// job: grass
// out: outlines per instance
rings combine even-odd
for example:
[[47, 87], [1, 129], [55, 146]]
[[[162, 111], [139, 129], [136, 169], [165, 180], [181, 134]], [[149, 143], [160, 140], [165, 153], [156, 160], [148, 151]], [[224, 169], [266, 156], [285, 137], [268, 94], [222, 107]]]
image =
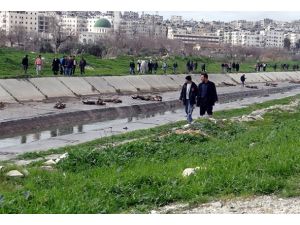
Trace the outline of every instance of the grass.
[[[35, 75], [34, 60], [39, 53], [22, 51], [11, 48], [0, 48], [0, 78], [5, 78], [24, 77], [24, 73], [21, 65], [21, 61], [25, 54], [29, 54], [29, 66], [28, 75], [31, 76]], [[86, 76], [97, 75], [129, 75], [129, 62], [134, 58], [136, 62], [139, 59], [147, 59], [144, 57], [135, 58], [130, 56], [121, 56], [114, 59], [103, 59], [90, 55], [85, 54], [84, 56], [89, 66], [86, 69]], [[198, 73], [200, 70], [201, 64], [205, 63], [207, 71], [210, 73], [221, 73], [221, 62], [207, 57], [181, 57], [177, 56], [168, 58], [167, 63], [169, 66], [167, 73], [169, 74], [173, 73], [172, 66], [175, 61], [178, 63], [178, 73], [186, 73], [186, 63], [188, 59], [198, 62]], [[53, 73], [51, 69], [52, 60], [56, 55], [52, 53], [41, 53], [42, 57], [44, 57], [44, 68], [41, 76], [53, 76]], [[240, 64], [240, 72], [254, 72], [255, 61], [248, 61]], [[288, 63], [291, 65], [299, 63], [295, 61], [280, 61], [276, 62], [266, 62], [272, 64], [276, 63], [279, 65], [283, 63]], [[159, 65], [158, 74], [163, 74], [161, 67], [162, 61], [159, 57], [158, 59]], [[77, 77], [80, 74], [78, 66], [77, 66], [75, 74]], [[273, 68], [267, 68], [267, 71], [273, 71]], [[62, 53], [56, 56], [58, 57], [62, 57]], [[77, 59], [78, 63], [80, 59], [78, 55]]]
[[[107, 140], [101, 139], [84, 144], [58, 149], [62, 152], [69, 151], [69, 157], [57, 165], [55, 171], [48, 172], [38, 169], [42, 162], [35, 162], [27, 167], [30, 175], [22, 179], [8, 179], [3, 175], [7, 170], [14, 167], [5, 168], [0, 177], [0, 213], [144, 213], [154, 208], [175, 202], [182, 202], [199, 203], [228, 196], [238, 196], [261, 195], [274, 193], [286, 196], [294, 196], [300, 194], [300, 141], [299, 137], [300, 129], [300, 113], [299, 109], [295, 113], [281, 112], [272, 112], [265, 115], [263, 121], [243, 123], [220, 121], [216, 124], [207, 120], [201, 120], [193, 126], [207, 133], [209, 137], [201, 135], [175, 134], [170, 129], [180, 126], [183, 122], [176, 123], [141, 131], [137, 131], [115, 136], [115, 141], [121, 141], [129, 139], [145, 138], [116, 146], [106, 145]], [[248, 113], [254, 110], [276, 104], [287, 104], [298, 96], [254, 105], [242, 109], [216, 113], [216, 118], [227, 118]], [[196, 174], [184, 179], [181, 174], [185, 168], [198, 166], [205, 167]]]

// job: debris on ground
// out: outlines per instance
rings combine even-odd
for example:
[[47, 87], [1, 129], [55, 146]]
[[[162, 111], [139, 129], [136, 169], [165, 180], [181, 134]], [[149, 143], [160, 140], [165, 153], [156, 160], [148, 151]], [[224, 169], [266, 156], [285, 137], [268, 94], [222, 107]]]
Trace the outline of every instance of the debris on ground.
[[182, 171], [182, 176], [185, 177], [192, 175], [196, 173], [196, 171], [200, 169], [200, 167], [197, 167], [193, 168], [188, 168], [184, 169], [183, 173]]
[[200, 130], [196, 130], [190, 129], [186, 130], [180, 129], [178, 129], [173, 132], [176, 134], [187, 134], [194, 135], [203, 134]]
[[265, 82], [265, 86], [276, 87], [279, 85], [276, 83], [271, 83], [267, 82], [266, 84]]
[[293, 80], [288, 83], [300, 84], [300, 80]]
[[258, 89], [258, 87], [257, 86], [247, 85], [244, 87], [254, 89]]
[[4, 102], [0, 102], [0, 110], [4, 109], [5, 107], [5, 103]]
[[70, 155], [67, 153], [65, 153], [59, 156], [55, 159], [51, 159], [43, 163], [45, 166], [51, 166], [56, 164], [60, 161], [68, 157]]
[[40, 168], [43, 170], [49, 171], [53, 171], [55, 169], [51, 166], [41, 166]]
[[99, 99], [86, 99], [82, 100], [83, 105], [84, 104], [91, 105], [106, 105], [106, 104], [102, 99], [98, 98]]
[[6, 176], [11, 177], [24, 177], [24, 175], [20, 172], [17, 170], [13, 170], [9, 171], [6, 175]]
[[252, 112], [248, 115], [244, 115], [239, 117], [235, 117], [231, 118], [231, 121], [246, 122], [259, 120], [263, 120], [263, 115], [274, 110], [279, 110], [291, 112], [295, 112], [297, 107], [299, 106], [299, 101], [298, 99], [294, 101], [287, 105], [275, 105], [265, 108], [257, 110]]
[[135, 95], [131, 96], [132, 98], [133, 99], [138, 99], [146, 101], [162, 101], [162, 96], [156, 95]]
[[105, 102], [119, 103], [122, 103], [122, 100], [118, 98], [104, 98], [106, 99], [101, 99]]
[[116, 103], [123, 103], [121, 102], [123, 101], [118, 98], [109, 98], [101, 99], [103, 98], [98, 98], [96, 99], [84, 99], [82, 100], [83, 104], [92, 105], [106, 105], [107, 102]]
[[44, 165], [49, 166], [54, 165], [57, 163], [53, 160], [51, 159], [43, 163]]
[[58, 109], [62, 109], [66, 108], [66, 104], [64, 102], [63, 104], [61, 100], [60, 100], [55, 104], [54, 108]]
[[273, 195], [266, 195], [264, 196], [236, 197], [231, 199], [225, 199], [192, 206], [192, 205], [185, 203], [175, 203], [168, 205], [162, 207], [151, 211], [152, 214], [217, 214], [271, 214], [295, 214], [299, 213], [300, 209], [299, 205], [300, 203], [300, 197], [281, 198], [277, 196]]
[[225, 86], [237, 86], [235, 84], [224, 82], [221, 83]]

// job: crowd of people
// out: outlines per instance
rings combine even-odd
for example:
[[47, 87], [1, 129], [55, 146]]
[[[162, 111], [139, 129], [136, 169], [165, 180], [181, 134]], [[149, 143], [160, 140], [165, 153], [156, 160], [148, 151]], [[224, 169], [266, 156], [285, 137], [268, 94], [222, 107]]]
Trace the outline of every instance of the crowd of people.
[[[137, 60], [137, 61], [136, 65], [133, 59], [129, 64], [129, 73], [133, 75], [134, 74], [156, 74], [158, 70], [159, 66], [158, 62], [156, 59], [155, 61], [151, 60]], [[190, 60], [188, 60], [186, 64], [186, 72], [188, 73], [197, 72], [198, 66], [198, 62], [194, 62]], [[179, 65], [175, 60], [171, 66], [172, 71], [173, 75], [177, 73]], [[161, 68], [165, 75], [169, 66], [166, 61], [162, 61]], [[200, 72], [206, 72], [206, 65], [205, 63], [201, 65], [201, 69]]]
[[[75, 75], [77, 65], [79, 65], [80, 70], [80, 74], [83, 75], [85, 74], [85, 68], [87, 64], [87, 63], [83, 56], [78, 63], [75, 56], [69, 55], [71, 56], [64, 56], [61, 58], [56, 57], [52, 60], [52, 64], [51, 64], [53, 75], [59, 75], [57, 74], [69, 76]], [[35, 59], [34, 64], [37, 76], [41, 75], [44, 68], [44, 61], [41, 55], [38, 55]], [[21, 63], [24, 71], [24, 74], [27, 75], [27, 73], [29, 66], [29, 60], [28, 55], [24, 55], [26, 56], [23, 58]]]
[[227, 73], [235, 72], [239, 72], [240, 68], [240, 64], [237, 62], [231, 62], [229, 63], [222, 63], [221, 65], [221, 69], [222, 73], [228, 72]]

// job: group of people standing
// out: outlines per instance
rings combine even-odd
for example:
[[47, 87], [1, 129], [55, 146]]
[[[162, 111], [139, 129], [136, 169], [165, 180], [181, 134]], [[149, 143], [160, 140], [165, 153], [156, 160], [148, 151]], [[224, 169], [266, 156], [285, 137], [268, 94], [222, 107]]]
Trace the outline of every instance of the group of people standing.
[[[138, 74], [156, 74], [158, 70], [159, 66], [159, 65], [156, 59], [155, 61], [149, 60], [150, 61], [142, 60], [138, 60], [136, 65], [133, 59], [129, 64], [130, 74], [136, 74], [135, 70]], [[162, 69], [164, 74], [166, 74], [168, 66], [166, 62], [164, 60], [162, 63]], [[177, 62], [176, 61], [173, 65], [173, 70], [175, 74], [178, 66]], [[136, 67], [136, 70], [135, 69]]]
[[255, 66], [255, 71], [257, 72], [261, 72], [261, 71], [265, 72], [267, 68], [268, 65], [265, 63], [257, 63]]
[[221, 65], [221, 69], [222, 73], [228, 72], [227, 73], [235, 72], [239, 72], [240, 68], [240, 64], [237, 62], [231, 62], [229, 63], [222, 63]]
[[206, 72], [202, 72], [204, 73], [201, 73], [201, 81], [198, 86], [193, 82], [191, 76], [186, 76], [186, 80], [183, 86], [181, 91], [179, 100], [182, 102], [185, 107], [185, 110], [188, 123], [192, 123], [192, 114], [195, 107], [195, 105], [200, 108], [200, 116], [203, 117], [206, 113], [210, 116], [212, 116], [213, 112], [213, 108], [214, 104], [218, 101], [218, 98], [215, 84], [212, 82], [208, 80], [208, 75]]
[[[64, 56], [61, 58], [55, 57], [52, 61], [52, 65], [51, 63], [53, 74], [55, 75], [59, 75], [57, 74], [63, 75], [70, 76], [75, 74], [76, 70], [77, 63], [76, 58], [75, 56]], [[34, 63], [36, 71], [37, 76], [41, 75], [43, 67], [44, 67], [44, 63], [43, 59], [41, 55], [38, 55], [35, 59]], [[29, 66], [29, 60], [28, 55], [24, 55], [26, 56], [23, 58], [21, 63], [25, 74], [26, 76]], [[85, 74], [85, 68], [87, 64], [86, 60], [82, 57], [79, 63], [80, 72], [81, 76]]]
[[[198, 62], [196, 62], [198, 61], [194, 62], [190, 60], [188, 60], [186, 64], [186, 68], [188, 73], [190, 73], [196, 71], [197, 71], [198, 67]], [[206, 65], [205, 63], [201, 65], [201, 72], [206, 72]]]

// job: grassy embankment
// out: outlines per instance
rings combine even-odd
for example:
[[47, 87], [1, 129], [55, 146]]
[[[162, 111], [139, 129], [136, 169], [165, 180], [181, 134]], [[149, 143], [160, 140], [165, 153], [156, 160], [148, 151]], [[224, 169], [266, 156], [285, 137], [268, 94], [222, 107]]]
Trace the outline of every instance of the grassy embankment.
[[[12, 48], [0, 48], [0, 78], [21, 77], [24, 75], [21, 64], [21, 61], [25, 54], [28, 54], [30, 63], [28, 73], [30, 76], [35, 75], [34, 60], [39, 53], [33, 53], [16, 50]], [[129, 75], [129, 63], [134, 57], [128, 56], [123, 56], [113, 59], [101, 59], [91, 55], [84, 55], [85, 58], [88, 64], [86, 71], [86, 76], [97, 75]], [[179, 64], [178, 73], [186, 73], [186, 63], [188, 59], [198, 62], [198, 68], [197, 70], [199, 73], [201, 64], [205, 63], [207, 71], [210, 73], [221, 73], [221, 62], [213, 59], [208, 58], [190, 57], [186, 58], [182, 57], [170, 57], [167, 61], [169, 67], [167, 73], [173, 73], [172, 66], [175, 61]], [[52, 53], [41, 54], [44, 59], [44, 68], [41, 76], [53, 76], [51, 69], [52, 60], [56, 55]], [[255, 61], [248, 61], [240, 64], [240, 72], [254, 72]], [[289, 63], [291, 70], [293, 64], [300, 63], [295, 61], [283, 61], [281, 62], [276, 62], [279, 66], [282, 63]], [[164, 74], [161, 68], [162, 60], [158, 58], [159, 66], [158, 74]], [[75, 74], [76, 76], [80, 75], [79, 67], [77, 66]], [[148, 59], [145, 57], [134, 58], [135, 61], [139, 59]], [[274, 71], [270, 66], [266, 71]], [[79, 62], [81, 56], [77, 56], [77, 61]], [[63, 54], [58, 54], [59, 59]], [[275, 62], [267, 62], [273, 65]]]

